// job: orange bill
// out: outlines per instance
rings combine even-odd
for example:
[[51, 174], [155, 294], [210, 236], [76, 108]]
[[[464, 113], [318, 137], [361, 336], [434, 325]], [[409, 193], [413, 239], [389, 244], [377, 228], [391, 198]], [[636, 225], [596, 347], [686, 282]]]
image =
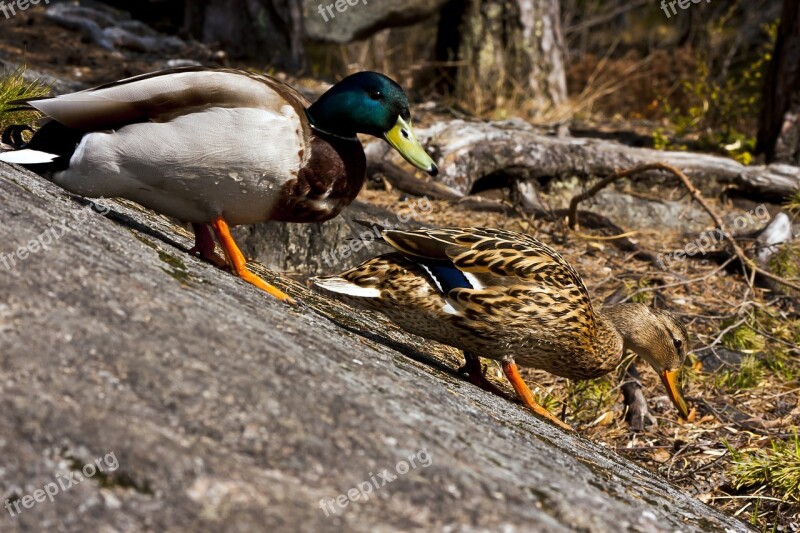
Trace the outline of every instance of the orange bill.
[[662, 381], [667, 390], [669, 397], [680, 413], [683, 418], [688, 418], [689, 412], [687, 405], [684, 399], [682, 390], [679, 381], [679, 371], [663, 371], [660, 375]]

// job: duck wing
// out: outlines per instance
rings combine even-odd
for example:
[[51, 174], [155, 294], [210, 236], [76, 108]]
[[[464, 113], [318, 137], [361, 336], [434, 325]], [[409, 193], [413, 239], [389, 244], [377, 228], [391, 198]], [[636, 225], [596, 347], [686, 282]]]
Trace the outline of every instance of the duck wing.
[[530, 236], [503, 230], [479, 228], [458, 229], [388, 230], [383, 233], [384, 240], [405, 256], [419, 263], [428, 273], [458, 314], [468, 319], [473, 327], [483, 330], [482, 325], [490, 325], [505, 330], [532, 330], [547, 338], [553, 331], [570, 331], [577, 336], [576, 340], [588, 343], [596, 330], [596, 321], [588, 292], [581, 278], [571, 265], [556, 251]]
[[165, 70], [133, 77], [86, 90], [59, 96], [15, 101], [11, 104], [35, 109], [70, 128], [87, 132], [117, 129], [129, 124], [145, 122], [167, 122], [179, 116], [213, 107], [232, 108], [250, 108], [280, 111], [287, 105], [292, 106], [304, 123], [306, 139], [310, 137], [311, 132], [306, 120], [305, 109], [309, 103], [299, 92], [275, 78], [236, 70], [199, 67], [184, 67]]
[[576, 287], [588, 302], [589, 296], [581, 278], [571, 265], [556, 251], [531, 236], [504, 230], [484, 228], [448, 228], [444, 229], [424, 229], [407, 231], [397, 230], [387, 230], [383, 232], [384, 240], [406, 256], [418, 258], [449, 262], [460, 271], [472, 274], [481, 281], [480, 285], [489, 286], [517, 281], [524, 281], [553, 286], [558, 289]]

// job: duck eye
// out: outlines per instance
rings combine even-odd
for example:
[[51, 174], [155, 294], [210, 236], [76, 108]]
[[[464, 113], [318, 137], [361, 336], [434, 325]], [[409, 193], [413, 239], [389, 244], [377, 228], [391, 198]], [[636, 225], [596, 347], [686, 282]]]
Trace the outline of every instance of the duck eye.
[[675, 348], [680, 351], [681, 348], [683, 343], [682, 342], [680, 339], [676, 338], [674, 338], [673, 341]]
[[374, 100], [380, 100], [382, 97], [383, 96], [381, 92], [379, 91], [373, 91], [369, 93], [369, 97]]

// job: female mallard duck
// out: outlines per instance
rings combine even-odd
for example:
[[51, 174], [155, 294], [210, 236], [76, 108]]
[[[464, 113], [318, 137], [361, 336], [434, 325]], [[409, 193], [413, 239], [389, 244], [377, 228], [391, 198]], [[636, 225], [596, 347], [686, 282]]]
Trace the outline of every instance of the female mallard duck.
[[527, 235], [496, 229], [463, 228], [459, 229], [423, 229], [412, 231], [387, 230], [382, 232], [383, 240], [400, 252], [378, 256], [338, 276], [314, 278], [316, 285], [364, 308], [380, 312], [408, 331], [464, 350], [467, 364], [462, 368], [477, 385], [494, 389], [482, 373], [478, 356], [500, 360], [505, 374], [524, 403], [537, 413], [566, 428], [570, 428], [538, 404], [520, 375], [515, 362], [571, 379], [593, 379], [616, 368], [628, 348], [645, 359], [660, 376], [672, 401], [685, 418], [689, 413], [678, 382], [679, 371], [685, 359], [688, 337], [684, 326], [670, 313], [640, 304], [620, 304], [595, 311], [583, 282], [572, 266], [550, 247]]
[[[18, 101], [19, 108], [36, 109], [50, 118], [19, 151], [0, 153], [0, 160], [24, 165], [48, 177], [68, 191], [88, 197], [122, 197], [169, 216], [192, 223], [197, 243], [192, 252], [217, 263], [223, 261], [215, 255], [211, 225], [237, 275], [286, 302], [292, 299], [247, 270], [245, 260], [229, 232], [229, 225], [250, 224], [270, 220], [293, 222], [322, 222], [335, 216], [355, 198], [365, 182], [366, 158], [357, 133], [385, 138], [411, 164], [435, 176], [437, 167], [417, 142], [410, 124], [409, 104], [402, 88], [388, 77], [371, 71], [354, 74], [335, 85], [311, 105], [299, 92], [274, 78], [240, 71], [189, 67], [142, 75], [84, 91], [51, 98]], [[20, 136], [4, 133], [4, 140]]]

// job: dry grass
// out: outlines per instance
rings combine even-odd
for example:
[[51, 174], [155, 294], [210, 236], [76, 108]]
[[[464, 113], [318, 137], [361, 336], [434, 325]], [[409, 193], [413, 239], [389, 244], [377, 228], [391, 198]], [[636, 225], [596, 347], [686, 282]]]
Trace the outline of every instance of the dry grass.
[[37, 113], [27, 111], [15, 113], [7, 114], [8, 110], [14, 107], [8, 103], [20, 99], [47, 96], [50, 92], [50, 87], [38, 81], [26, 81], [24, 77], [24, 69], [19, 69], [12, 72], [0, 73], [0, 131], [4, 130], [8, 125], [15, 124], [27, 124], [39, 117]]
[[796, 215], [800, 215], [800, 189], [796, 190], [789, 198], [786, 203], [786, 208], [791, 212]]
[[771, 441], [769, 448], [750, 451], [739, 451], [730, 446], [729, 451], [732, 457], [732, 463], [730, 471], [735, 480], [736, 489], [749, 488], [762, 489], [768, 486], [776, 497], [787, 502], [800, 502], [800, 442], [795, 431], [794, 437], [786, 441]]
[[664, 113], [659, 101], [666, 98], [678, 106], [684, 103], [680, 90], [681, 80], [691, 77], [694, 52], [690, 49], [685, 48], [673, 51], [657, 50], [645, 57], [631, 50], [620, 57], [611, 57], [612, 50], [604, 58], [589, 54], [582, 56], [571, 65], [567, 74], [569, 92], [575, 102], [574, 113], [575, 118], [597, 120], [602, 117], [632, 119], [661, 119]]

